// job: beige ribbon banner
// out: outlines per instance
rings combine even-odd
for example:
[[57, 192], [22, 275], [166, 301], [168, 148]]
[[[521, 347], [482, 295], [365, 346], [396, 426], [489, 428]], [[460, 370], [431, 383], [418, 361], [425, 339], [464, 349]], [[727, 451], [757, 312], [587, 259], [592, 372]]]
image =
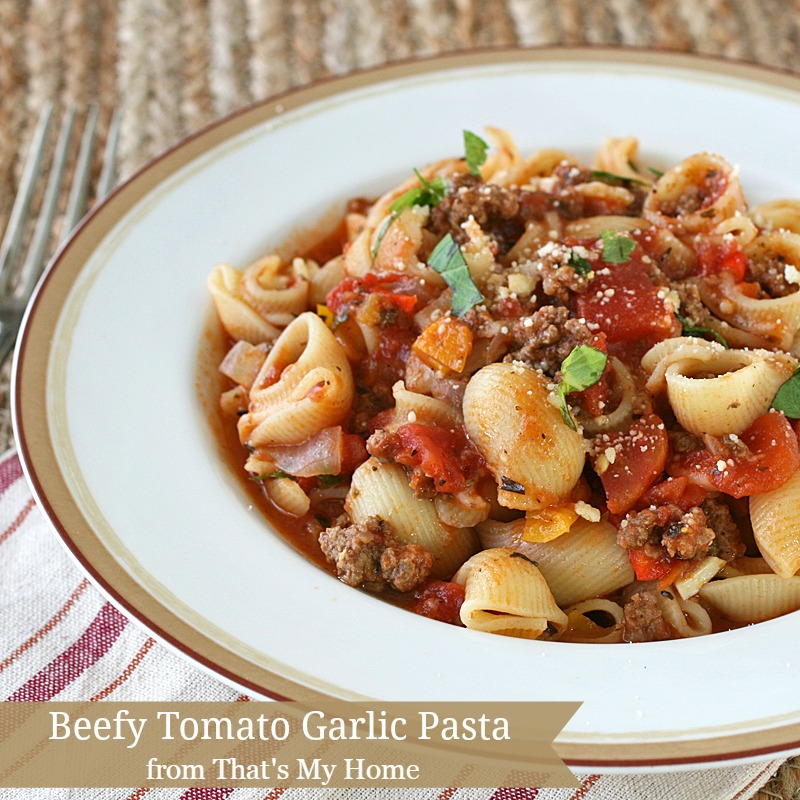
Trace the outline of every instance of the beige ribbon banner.
[[460, 703], [390, 703], [327, 701], [312, 706], [291, 702], [203, 703], [74, 703], [56, 702], [0, 704], [0, 788], [222, 787], [286, 787], [339, 788], [452, 786], [462, 788], [499, 787], [576, 787], [578, 782], [553, 750], [552, 742], [580, 705], [576, 702]]

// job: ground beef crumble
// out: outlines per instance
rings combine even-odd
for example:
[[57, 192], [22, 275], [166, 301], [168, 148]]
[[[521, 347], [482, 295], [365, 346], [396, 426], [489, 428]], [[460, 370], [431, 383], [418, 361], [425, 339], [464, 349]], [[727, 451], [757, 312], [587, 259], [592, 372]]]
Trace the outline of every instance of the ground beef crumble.
[[714, 531], [707, 526], [705, 514], [699, 507], [695, 507], [686, 512], [674, 504], [665, 504], [655, 509], [649, 508], [629, 514], [619, 527], [618, 542], [624, 548], [644, 548], [646, 554], [654, 558], [663, 557], [664, 549], [669, 557], [687, 560], [704, 557], [714, 539]]
[[744, 555], [745, 547], [741, 540], [738, 528], [726, 504], [715, 498], [708, 498], [699, 506], [695, 506], [685, 513], [677, 505], [669, 504], [629, 513], [620, 526], [618, 533], [618, 543], [625, 548], [643, 548], [647, 555], [657, 558], [666, 554], [670, 557], [685, 560], [699, 559], [710, 555], [729, 561]]
[[557, 299], [562, 303], [567, 304], [574, 293], [581, 293], [585, 291], [589, 282], [589, 277], [580, 273], [566, 260], [570, 251], [565, 249], [546, 245], [538, 251], [537, 269], [541, 278], [541, 288], [544, 294]]
[[395, 537], [390, 523], [378, 517], [369, 517], [362, 523], [353, 523], [345, 516], [336, 521], [336, 525], [328, 528], [319, 535], [319, 544], [327, 560], [335, 565], [338, 576], [343, 582], [351, 586], [359, 586], [370, 591], [379, 592], [390, 587], [402, 592], [411, 591], [427, 579], [433, 564], [433, 555], [420, 545], [400, 543]]
[[739, 529], [726, 503], [714, 497], [706, 499], [701, 506], [706, 518], [706, 523], [715, 533], [714, 541], [709, 549], [709, 554], [729, 562], [744, 555], [746, 547], [741, 538]]
[[545, 306], [535, 311], [531, 316], [515, 321], [510, 328], [511, 342], [511, 350], [505, 361], [520, 361], [553, 377], [558, 371], [563, 361], [577, 345], [590, 343], [594, 337], [585, 324], [574, 318], [570, 318], [568, 309], [560, 306]]
[[658, 603], [657, 589], [647, 589], [640, 591], [633, 595], [623, 608], [623, 640], [629, 642], [660, 641], [672, 638], [671, 630], [664, 619]]
[[710, 546], [715, 537], [714, 531], [706, 525], [706, 518], [704, 512], [698, 507], [694, 507], [687, 512], [676, 522], [668, 526], [662, 537], [662, 543], [665, 547], [668, 555], [672, 558], [687, 559], [699, 558], [707, 554]]
[[798, 285], [788, 281], [786, 277], [786, 261], [776, 257], [755, 257], [751, 256], [748, 260], [744, 280], [750, 282], [757, 282], [771, 298], [783, 297], [795, 293], [798, 289]]
[[500, 254], [507, 252], [524, 232], [525, 222], [520, 212], [520, 192], [489, 183], [484, 183], [480, 177], [472, 174], [462, 174], [454, 177], [447, 194], [439, 204], [432, 209], [428, 227], [439, 236], [449, 232], [460, 245], [468, 241], [462, 225], [471, 217], [481, 226], [482, 230], [494, 240]]
[[675, 291], [680, 299], [680, 306], [679, 313], [691, 325], [699, 327], [706, 327], [708, 321], [712, 319], [712, 314], [703, 303], [697, 283], [695, 279], [687, 279], [679, 281], [674, 281], [669, 284]]

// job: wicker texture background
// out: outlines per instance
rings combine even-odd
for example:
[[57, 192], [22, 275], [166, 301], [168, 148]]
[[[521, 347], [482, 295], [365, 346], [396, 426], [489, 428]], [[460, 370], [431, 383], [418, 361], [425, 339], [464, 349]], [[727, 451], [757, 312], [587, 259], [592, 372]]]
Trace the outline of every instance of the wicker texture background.
[[[4, 229], [36, 118], [46, 101], [75, 105], [80, 116], [93, 103], [100, 105], [100, 136], [104, 138], [114, 108], [122, 112], [118, 172], [123, 178], [155, 154], [222, 114], [274, 93], [327, 76], [407, 58], [478, 47], [565, 44], [616, 45], [683, 50], [755, 62], [800, 73], [800, 0], [0, 0], [0, 230]], [[758, 798], [798, 798], [795, 763], [789, 762]], [[0, 446], [11, 442], [6, 397], [0, 408]]]

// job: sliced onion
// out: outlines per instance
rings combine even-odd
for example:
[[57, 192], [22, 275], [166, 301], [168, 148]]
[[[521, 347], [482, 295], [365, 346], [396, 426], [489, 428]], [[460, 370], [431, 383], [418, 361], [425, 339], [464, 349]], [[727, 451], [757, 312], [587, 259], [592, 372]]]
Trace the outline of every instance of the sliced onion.
[[267, 347], [262, 344], [255, 346], [241, 339], [228, 352], [219, 367], [221, 373], [238, 384], [248, 389], [251, 387], [267, 356]]
[[341, 473], [344, 447], [344, 438], [342, 428], [338, 426], [324, 429], [305, 441], [295, 445], [281, 445], [258, 449], [272, 459], [278, 469], [296, 477], [311, 477], [319, 475], [337, 475]]

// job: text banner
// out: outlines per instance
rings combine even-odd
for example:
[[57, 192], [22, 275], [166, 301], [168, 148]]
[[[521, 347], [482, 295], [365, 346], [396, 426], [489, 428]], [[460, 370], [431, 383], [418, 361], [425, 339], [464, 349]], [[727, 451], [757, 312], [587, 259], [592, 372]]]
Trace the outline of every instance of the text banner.
[[552, 749], [552, 742], [581, 704], [566, 702], [470, 703], [362, 703], [331, 701], [310, 706], [289, 702], [207, 703], [0, 703], [0, 788], [79, 787], [83, 788], [148, 787], [431, 787], [574, 787], [578, 782]]

